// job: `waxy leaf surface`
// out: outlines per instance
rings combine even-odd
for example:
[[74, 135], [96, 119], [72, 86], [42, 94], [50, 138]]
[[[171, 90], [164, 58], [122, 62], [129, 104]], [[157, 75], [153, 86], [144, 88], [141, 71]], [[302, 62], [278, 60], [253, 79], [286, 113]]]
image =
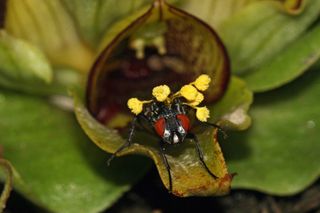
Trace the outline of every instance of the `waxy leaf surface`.
[[271, 92], [255, 96], [255, 102], [250, 112], [253, 121], [250, 129], [245, 132], [230, 134], [228, 143], [223, 143], [223, 149], [227, 162], [230, 171], [238, 173], [233, 182], [233, 188], [240, 188], [253, 189], [272, 194], [281, 195], [291, 195], [299, 192], [303, 190], [319, 178], [320, 172], [320, 157], [319, 153], [320, 147], [319, 139], [320, 117], [319, 105], [320, 87], [320, 79], [319, 70], [308, 71], [305, 75], [284, 87]]
[[243, 78], [247, 83], [250, 89], [256, 92], [261, 92], [273, 89], [278, 87], [284, 84], [289, 82], [309, 69], [320, 57], [320, 25], [318, 25], [310, 31], [305, 34], [283, 50], [279, 54], [276, 58], [269, 63], [254, 71], [244, 75]]
[[[208, 0], [202, 0], [200, 5], [198, 0], [184, 0], [181, 5], [183, 9], [195, 15], [208, 23], [215, 28], [219, 28], [227, 20], [235, 14], [243, 9], [249, 5], [256, 2], [260, 1], [262, 0], [214, 0], [216, 1]], [[304, 0], [274, 0], [274, 2], [283, 2], [279, 4], [279, 8], [284, 7], [285, 11], [291, 14], [295, 14], [300, 13], [303, 8], [304, 4]]]
[[253, 72], [259, 67], [267, 66], [273, 60], [275, 60], [284, 48], [289, 46], [313, 24], [318, 17], [320, 8], [320, 0], [315, 0], [311, 1], [306, 1], [306, 5], [302, 12], [297, 15], [290, 15], [281, 10], [277, 2], [267, 1], [256, 2], [251, 4], [224, 22], [219, 31], [228, 50], [232, 61], [232, 71], [237, 74]]
[[218, 123], [222, 127], [226, 129], [237, 130], [244, 130], [248, 128], [251, 124], [251, 119], [248, 114], [249, 108], [253, 101], [253, 92], [249, 89], [244, 81], [237, 77], [233, 76], [231, 80], [227, 90], [222, 99], [218, 102], [209, 107], [211, 114], [209, 121], [213, 123]]
[[[46, 99], [9, 92], [2, 91], [0, 95], [0, 141], [3, 157], [9, 160], [17, 171], [19, 177], [14, 180], [14, 188], [25, 197], [42, 208], [54, 212], [66, 212], [70, 213], [87, 212], [100, 212], [109, 206], [125, 192], [145, 171], [150, 166], [149, 162], [135, 156], [117, 161], [111, 167], [107, 167], [107, 154], [101, 151], [86, 138], [73, 116], [71, 112], [65, 112], [46, 102]], [[125, 169], [121, 168], [126, 165]]]
[[83, 41], [81, 36], [78, 32], [74, 22], [67, 9], [61, 1], [57, 0], [48, 1], [36, 0], [21, 1], [19, 0], [8, 0], [5, 21], [5, 28], [9, 33], [18, 38], [25, 39], [45, 52], [50, 61], [60, 67], [70, 67], [79, 70], [83, 72], [87, 72], [93, 62], [94, 54], [91, 48]]
[[12, 89], [19, 89], [32, 90], [32, 87], [37, 87], [37, 85], [48, 85], [52, 80], [52, 69], [47, 59], [41, 51], [35, 46], [22, 40], [13, 37], [3, 30], [1, 30], [0, 33], [0, 85]]

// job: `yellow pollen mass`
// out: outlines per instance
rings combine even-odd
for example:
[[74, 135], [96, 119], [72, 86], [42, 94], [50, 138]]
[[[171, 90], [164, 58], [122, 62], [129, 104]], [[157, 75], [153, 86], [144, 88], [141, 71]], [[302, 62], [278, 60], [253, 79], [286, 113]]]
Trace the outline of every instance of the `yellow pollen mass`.
[[196, 99], [198, 92], [196, 88], [194, 86], [190, 85], [187, 85], [183, 86], [180, 90], [180, 94], [189, 101], [193, 101], [196, 100]]
[[199, 105], [204, 99], [204, 95], [202, 93], [198, 92], [195, 100], [189, 103], [188, 105], [193, 106], [194, 107]]
[[200, 107], [196, 108], [196, 116], [198, 120], [202, 122], [206, 122], [207, 120], [210, 116], [210, 112], [207, 107]]
[[152, 95], [158, 100], [156, 101], [162, 102], [166, 100], [171, 92], [169, 87], [166, 85], [159, 85], [161, 86], [154, 87], [152, 91]]
[[207, 90], [209, 86], [210, 81], [211, 83], [211, 78], [207, 75], [205, 74], [200, 75], [197, 79], [196, 79], [194, 83], [193, 83], [198, 90], [203, 91]]
[[127, 103], [128, 107], [131, 111], [133, 113], [137, 115], [142, 112], [143, 108], [143, 102], [136, 98], [130, 98]]

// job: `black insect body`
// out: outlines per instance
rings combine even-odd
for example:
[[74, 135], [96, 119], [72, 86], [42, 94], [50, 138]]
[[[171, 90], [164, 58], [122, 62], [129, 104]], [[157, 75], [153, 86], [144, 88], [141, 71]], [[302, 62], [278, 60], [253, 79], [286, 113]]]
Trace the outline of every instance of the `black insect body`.
[[[169, 179], [169, 191], [172, 192], [172, 181], [170, 167], [165, 153], [166, 149], [165, 147], [169, 145], [173, 145], [177, 144], [182, 143], [187, 139], [191, 139], [195, 143], [195, 147], [197, 151], [200, 160], [206, 170], [214, 179], [219, 178], [211, 172], [205, 162], [204, 159], [203, 153], [198, 140], [195, 134], [191, 132], [191, 127], [190, 120], [187, 114], [188, 111], [193, 109], [183, 103], [180, 98], [174, 98], [170, 104], [153, 100], [148, 103], [144, 106], [142, 111], [135, 116], [132, 123], [128, 138], [126, 143], [122, 146], [109, 158], [108, 163], [121, 151], [131, 145], [134, 133], [137, 125], [141, 124], [141, 122], [146, 122], [152, 127], [153, 131], [159, 138], [159, 150], [168, 173]], [[211, 123], [205, 122], [201, 122], [206, 125], [217, 128], [221, 130], [219, 126]]]

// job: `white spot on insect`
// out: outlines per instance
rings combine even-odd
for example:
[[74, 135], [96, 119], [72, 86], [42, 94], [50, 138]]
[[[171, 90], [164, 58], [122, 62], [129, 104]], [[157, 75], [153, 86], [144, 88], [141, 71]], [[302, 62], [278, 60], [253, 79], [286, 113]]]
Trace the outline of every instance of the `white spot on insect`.
[[185, 131], [183, 127], [181, 126], [178, 127], [178, 132], [182, 134], [185, 134]]
[[170, 133], [166, 128], [164, 132], [164, 137], [169, 137], [170, 135]]
[[173, 137], [173, 142], [176, 143], [180, 142], [179, 141], [179, 139], [177, 135], [175, 133]]

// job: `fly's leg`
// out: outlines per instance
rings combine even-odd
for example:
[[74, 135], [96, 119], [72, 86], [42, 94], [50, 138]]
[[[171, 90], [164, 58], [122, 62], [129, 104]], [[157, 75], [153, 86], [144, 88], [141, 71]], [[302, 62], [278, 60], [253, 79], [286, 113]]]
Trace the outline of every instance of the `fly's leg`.
[[163, 144], [163, 141], [160, 141], [160, 151], [162, 158], [163, 161], [167, 170], [169, 179], [169, 191], [171, 194], [172, 190], [172, 182], [171, 171], [170, 166], [164, 152], [165, 152], [165, 148]]
[[195, 143], [197, 152], [200, 160], [203, 165], [208, 173], [215, 179], [219, 178], [211, 172], [206, 164], [204, 160], [204, 156], [197, 137], [195, 134], [191, 133], [190, 132], [187, 136], [187, 138], [192, 139]]
[[131, 146], [132, 142], [132, 139], [135, 131], [137, 120], [137, 115], [132, 121], [131, 126], [128, 137], [127, 141], [114, 153], [111, 155], [107, 162], [108, 167], [109, 166], [111, 161], [115, 158], [117, 154], [126, 148], [130, 146]]

